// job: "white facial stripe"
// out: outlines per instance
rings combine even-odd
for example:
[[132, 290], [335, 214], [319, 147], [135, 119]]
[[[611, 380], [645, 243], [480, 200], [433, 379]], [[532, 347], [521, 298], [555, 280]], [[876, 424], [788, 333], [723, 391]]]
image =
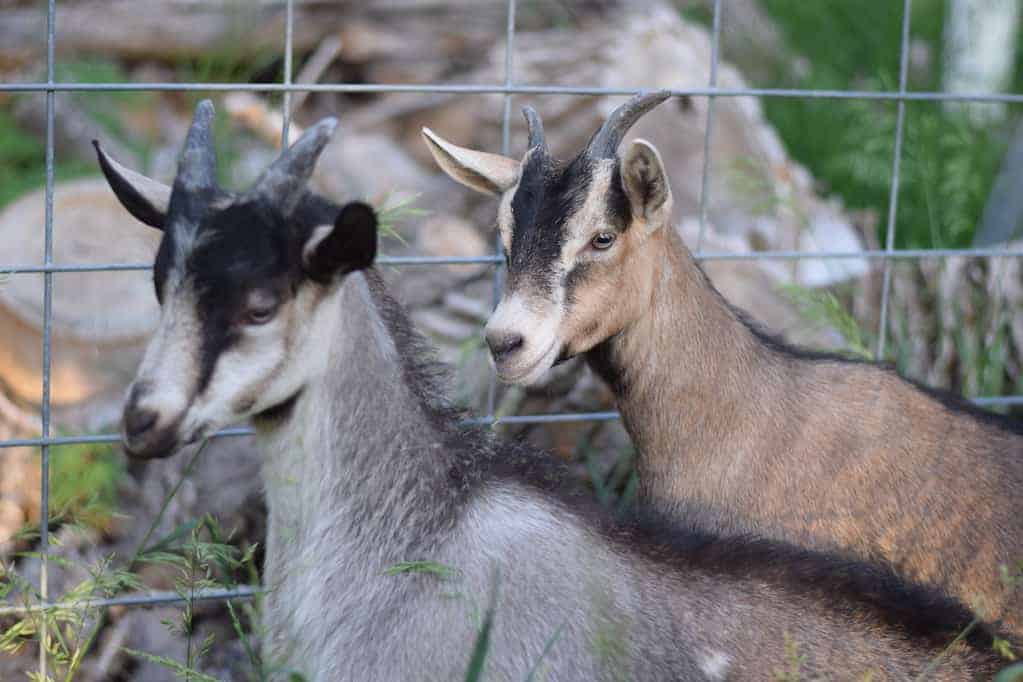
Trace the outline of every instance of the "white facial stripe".
[[241, 332], [242, 337], [219, 357], [207, 387], [190, 408], [182, 427], [186, 435], [201, 428], [205, 432], [226, 426], [280, 404], [295, 395], [312, 375], [321, 375], [326, 369], [329, 358], [322, 353], [323, 338], [336, 338], [339, 310], [337, 294], [340, 288], [327, 295], [318, 286], [300, 287], [295, 298], [280, 307], [276, 317], [266, 324], [248, 326]]
[[218, 427], [225, 426], [245, 416], [239, 412], [238, 401], [250, 396], [246, 411], [269, 407], [273, 404], [266, 401], [269, 386], [287, 358], [284, 338], [287, 332], [287, 321], [276, 319], [268, 324], [245, 328], [240, 339], [217, 358], [213, 373], [207, 387], [190, 408], [183, 429], [186, 433], [203, 425], [212, 424]]
[[[534, 383], [551, 367], [560, 353], [561, 347], [558, 331], [562, 316], [560, 301], [553, 303], [538, 297], [530, 297], [518, 292], [505, 295], [487, 323], [488, 333], [500, 334], [513, 333], [521, 334], [525, 340], [523, 348], [499, 368], [502, 378], [518, 383]], [[540, 309], [535, 308], [537, 304], [542, 305]]]
[[511, 206], [512, 200], [518, 188], [518, 183], [503, 195], [499, 204], [497, 223], [500, 235], [505, 252], [510, 254], [511, 248], [511, 237], [513, 225], [513, 215]]
[[[529, 286], [528, 277], [516, 291], [505, 290], [505, 295], [487, 323], [487, 332], [496, 338], [513, 333], [522, 335], [524, 343], [521, 349], [501, 360], [497, 368], [502, 379], [520, 384], [535, 383], [554, 363], [569, 340], [561, 337], [561, 329], [567, 313], [565, 305], [566, 291], [561, 279], [575, 266], [579, 253], [585, 248], [594, 232], [605, 228], [607, 220], [607, 199], [614, 171], [614, 160], [601, 160], [596, 163], [586, 198], [582, 205], [569, 219], [565, 227], [565, 240], [554, 272], [549, 294], [536, 291]], [[498, 214], [498, 222], [505, 249], [511, 249], [510, 236], [514, 227], [511, 202], [517, 187], [510, 190], [502, 197]]]
[[136, 382], [144, 382], [151, 389], [139, 397], [139, 407], [157, 412], [159, 425], [164, 425], [182, 417], [190, 402], [199, 376], [199, 347], [201, 331], [195, 315], [195, 300], [190, 290], [177, 286], [177, 277], [172, 274], [167, 283], [168, 296], [162, 309], [158, 328], [151, 339], [138, 372]]

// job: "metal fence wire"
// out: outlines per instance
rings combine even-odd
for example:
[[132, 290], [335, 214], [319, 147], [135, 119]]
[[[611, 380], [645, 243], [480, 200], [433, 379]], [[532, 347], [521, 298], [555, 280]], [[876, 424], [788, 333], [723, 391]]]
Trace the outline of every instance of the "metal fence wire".
[[[903, 0], [898, 90], [890, 91], [832, 90], [753, 88], [721, 88], [717, 87], [723, 0], [714, 0], [711, 27], [711, 60], [707, 87], [672, 90], [675, 95], [708, 97], [696, 256], [700, 260], [798, 260], [880, 259], [883, 263], [880, 316], [875, 357], [882, 358], [886, 344], [893, 260], [962, 256], [987, 257], [1023, 257], [1023, 248], [931, 249], [894, 249], [906, 104], [911, 101], [1002, 103], [1023, 103], [1023, 94], [922, 92], [907, 90], [911, 0]], [[897, 109], [884, 249], [863, 251], [773, 251], [742, 253], [704, 253], [702, 248], [707, 221], [709, 152], [714, 134], [715, 100], [719, 97], [766, 97], [895, 101]], [[422, 93], [503, 94], [501, 151], [508, 155], [512, 101], [515, 95], [633, 95], [636, 89], [577, 86], [519, 85], [514, 79], [514, 53], [516, 0], [507, 0], [505, 75], [503, 84], [368, 84], [340, 83], [296, 84], [292, 83], [294, 10], [295, 0], [282, 0], [286, 13], [284, 33], [284, 75], [281, 83], [123, 82], [59, 82], [55, 81], [56, 0], [46, 0], [46, 82], [0, 83], [0, 93], [45, 93], [45, 225], [43, 263], [0, 264], [0, 274], [42, 273], [44, 282], [43, 319], [41, 436], [34, 438], [0, 440], [0, 449], [25, 446], [41, 448], [40, 597], [37, 603], [0, 609], [0, 615], [19, 614], [57, 608], [88, 608], [112, 606], [139, 606], [180, 603], [186, 600], [174, 592], [153, 592], [69, 603], [49, 602], [48, 569], [50, 561], [49, 474], [51, 447], [85, 443], [114, 443], [120, 441], [118, 434], [55, 436], [51, 433], [51, 358], [53, 273], [147, 270], [152, 264], [82, 264], [53, 262], [54, 127], [56, 94], [62, 92], [98, 92], [151, 91], [204, 92], [246, 91], [283, 94], [283, 140], [287, 140], [292, 92], [371, 93]], [[381, 256], [378, 261], [387, 265], [429, 267], [447, 264], [488, 264], [494, 267], [493, 286], [495, 304], [501, 290], [503, 258], [499, 239], [495, 241], [493, 255], [478, 257]], [[617, 412], [595, 412], [502, 416], [502, 423], [538, 423], [615, 420]], [[250, 597], [259, 590], [258, 585], [229, 590], [205, 590], [194, 595], [194, 600], [221, 600]], [[1023, 404], [1023, 395], [976, 397], [973, 402], [983, 406]], [[481, 423], [494, 423], [496, 379], [491, 375], [487, 399], [487, 415], [472, 420]], [[231, 428], [217, 433], [216, 438], [251, 434], [248, 428]], [[39, 672], [45, 680], [48, 666], [46, 646], [40, 647]], [[40, 641], [45, 645], [50, 634], [43, 619]]]

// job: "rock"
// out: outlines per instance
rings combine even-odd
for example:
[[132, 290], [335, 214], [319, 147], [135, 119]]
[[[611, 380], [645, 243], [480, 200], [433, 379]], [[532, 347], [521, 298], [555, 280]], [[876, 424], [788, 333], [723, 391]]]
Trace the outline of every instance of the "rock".
[[[132, 377], [146, 341], [158, 318], [158, 307], [153, 293], [150, 272], [143, 271], [60, 273], [53, 275], [53, 322], [51, 402], [58, 407], [89, 401], [98, 410], [110, 412], [110, 401], [119, 403], [122, 391]], [[53, 260], [57, 264], [152, 263], [161, 233], [137, 222], [120, 205], [101, 177], [57, 184], [54, 191]], [[0, 347], [0, 380], [15, 399], [39, 405], [41, 394], [43, 307], [43, 276], [39, 274], [13, 275], [0, 286], [0, 334], [6, 339]], [[44, 207], [42, 190], [19, 199], [0, 213], [0, 262], [7, 264], [40, 264], [43, 260]]]
[[[765, 120], [758, 99], [723, 97], [715, 100], [707, 201], [708, 231], [740, 239], [743, 251], [776, 250], [860, 250], [862, 246], [854, 225], [837, 200], [818, 197], [811, 174], [788, 156], [775, 129]], [[670, 3], [644, 2], [640, 6], [626, 5], [606, 18], [580, 19], [580, 28], [559, 28], [519, 34], [516, 41], [515, 80], [520, 83], [590, 83], [609, 88], [706, 88], [710, 64], [710, 38], [706, 29], [684, 20]], [[626, 140], [642, 136], [655, 142], [666, 164], [680, 221], [700, 216], [708, 99], [696, 97], [668, 102], [643, 117]], [[502, 95], [446, 97], [430, 109], [414, 108], [378, 125], [402, 137], [414, 155], [428, 163], [418, 137], [419, 126], [428, 125], [458, 144], [493, 151], [501, 149]], [[623, 98], [555, 95], [518, 97], [512, 122], [512, 156], [524, 153], [525, 131], [517, 106], [529, 102], [540, 110], [554, 155], [564, 158], [582, 148], [590, 135]], [[808, 261], [776, 273], [784, 281], [817, 287], [848, 280], [868, 271], [864, 261], [849, 260], [824, 263]], [[487, 61], [466, 78], [472, 83], [494, 83], [504, 79], [504, 45], [496, 43]], [[469, 194], [470, 207], [465, 213], [488, 235], [496, 211], [492, 201]], [[718, 68], [718, 86], [731, 89], [746, 87], [745, 79], [725, 60]], [[444, 197], [429, 197], [438, 209], [451, 212]], [[466, 194], [452, 184], [448, 196], [461, 201]]]
[[[480, 257], [490, 255], [495, 251], [495, 243], [488, 242], [471, 222], [463, 218], [445, 214], [438, 214], [423, 221], [416, 229], [415, 246], [423, 255], [450, 257]], [[450, 272], [464, 276], [491, 270], [489, 265], [458, 265], [452, 264], [443, 267]]]

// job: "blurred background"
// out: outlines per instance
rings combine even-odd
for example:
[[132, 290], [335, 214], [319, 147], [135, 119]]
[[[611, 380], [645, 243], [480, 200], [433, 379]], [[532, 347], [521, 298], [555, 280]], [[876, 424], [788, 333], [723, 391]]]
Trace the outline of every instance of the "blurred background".
[[[205, 450], [143, 465], [126, 461], [112, 437], [50, 448], [49, 597], [79, 606], [43, 615], [9, 611], [39, 596], [40, 457], [37, 447], [0, 448], [0, 679], [16, 679], [38, 667], [37, 632], [46, 624], [54, 680], [262, 679], [268, 670], [254, 649], [259, 599], [201, 600], [196, 595], [258, 583], [264, 517], [256, 457], [246, 436], [215, 439]], [[161, 90], [59, 91], [55, 97], [53, 262], [60, 264], [148, 266], [160, 234], [137, 223], [119, 206], [98, 173], [90, 140], [97, 139], [124, 164], [170, 182], [195, 101], [213, 96], [222, 183], [245, 188], [279, 151], [283, 96], [256, 91], [203, 93], [173, 88], [176, 83], [280, 83], [284, 77], [285, 6], [281, 0], [62, 0], [56, 4], [56, 79], [62, 83], [163, 83]], [[898, 104], [890, 98], [695, 96], [670, 101], [641, 120], [631, 135], [652, 139], [664, 156], [676, 199], [676, 223], [691, 249], [710, 254], [792, 251], [857, 253], [882, 250], [887, 242]], [[294, 92], [291, 135], [325, 115], [339, 115], [342, 130], [322, 157], [313, 183], [333, 199], [366, 198], [383, 211], [388, 228], [381, 250], [388, 255], [485, 256], [494, 253], [496, 203], [462, 189], [438, 173], [418, 135], [424, 124], [458, 144], [496, 152], [502, 149], [503, 94]], [[1023, 127], [1020, 104], [930, 98], [906, 102], [893, 245], [902, 250], [1023, 249]], [[956, 255], [893, 260], [884, 358], [910, 377], [963, 394], [994, 410], [1023, 415], [1023, 258]], [[502, 84], [506, 81], [506, 2], [470, 0], [294, 0], [293, 81], [305, 84]], [[694, 89], [708, 87], [713, 57], [713, 0], [518, 1], [510, 80], [519, 85]], [[719, 88], [891, 92], [899, 89], [903, 3], [889, 0], [722, 0], [717, 81]], [[47, 95], [0, 89], [0, 273], [0, 362], [0, 441], [40, 436], [44, 276], [12, 271], [43, 262]], [[51, 434], [77, 437], [116, 434], [120, 401], [158, 314], [148, 269], [54, 274], [53, 278]], [[417, 323], [454, 367], [457, 399], [476, 415], [578, 414], [614, 410], [609, 393], [579, 362], [567, 362], [530, 390], [495, 386], [480, 332], [494, 300], [494, 267], [472, 264], [383, 268]], [[703, 265], [726, 297], [790, 340], [870, 358], [878, 347], [884, 263], [879, 259], [788, 259], [708, 260]], [[907, 58], [906, 89], [926, 93], [1023, 93], [1022, 0], [912, 0]], [[572, 462], [602, 503], [628, 507], [634, 486], [629, 439], [615, 420], [496, 424], [503, 436], [528, 438]], [[550, 94], [513, 96], [509, 153], [518, 157], [526, 148], [519, 108], [529, 102], [540, 110], [555, 156], [573, 156], [622, 97]], [[0, 0], [0, 84], [38, 83], [46, 80], [46, 12], [44, 3]], [[84, 607], [87, 599], [156, 593], [183, 603], [141, 607]]]

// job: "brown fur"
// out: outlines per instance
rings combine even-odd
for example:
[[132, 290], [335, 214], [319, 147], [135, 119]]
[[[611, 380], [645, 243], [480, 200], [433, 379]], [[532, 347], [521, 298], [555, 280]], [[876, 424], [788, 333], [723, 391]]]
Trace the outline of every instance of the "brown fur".
[[594, 366], [613, 383], [625, 423], [636, 443], [643, 500], [669, 512], [693, 500], [719, 510], [739, 528], [815, 547], [844, 550], [871, 560], [884, 560], [914, 579], [940, 585], [990, 619], [1004, 618], [1011, 631], [1023, 636], [1020, 593], [1009, 599], [998, 569], [1023, 560], [1023, 435], [950, 408], [883, 367], [834, 359], [806, 359], [785, 353], [758, 339], [712, 287], [673, 229], [662, 229], [642, 244], [621, 250], [622, 267], [610, 276], [620, 294], [608, 295], [608, 287], [576, 292], [580, 300], [571, 313], [573, 327], [598, 313], [606, 319], [627, 320], [589, 353]]

